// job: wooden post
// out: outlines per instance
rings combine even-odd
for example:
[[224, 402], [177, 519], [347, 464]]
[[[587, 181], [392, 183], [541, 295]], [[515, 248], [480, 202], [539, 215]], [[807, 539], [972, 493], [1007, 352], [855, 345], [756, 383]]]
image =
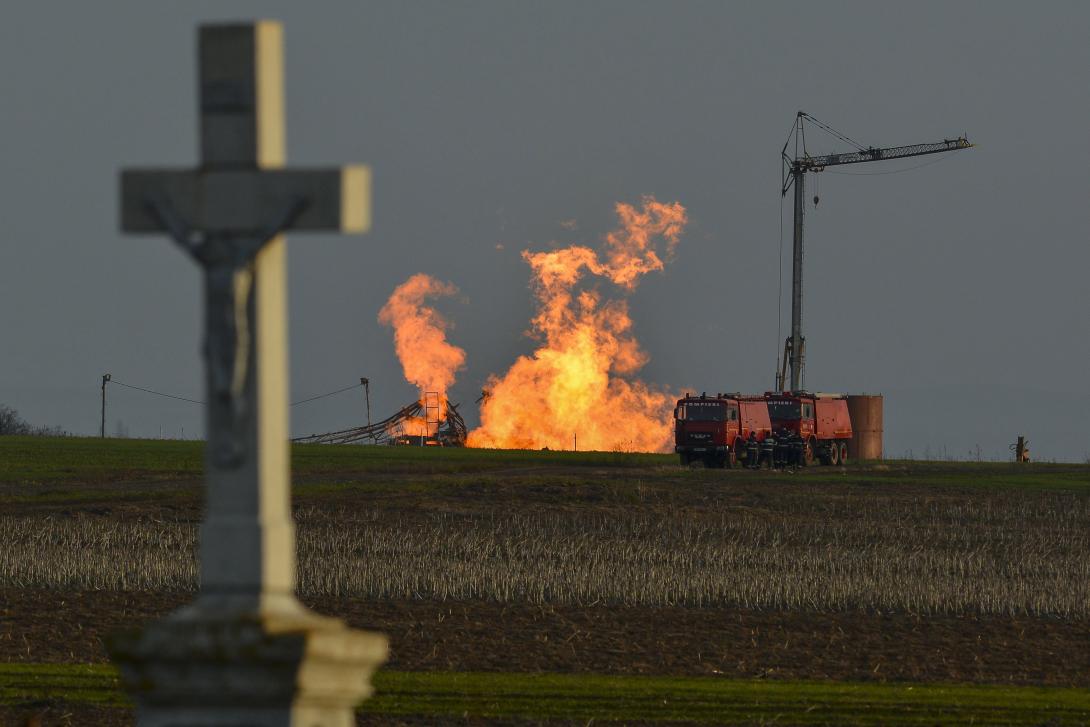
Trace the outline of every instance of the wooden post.
[[107, 373], [102, 375], [101, 396], [101, 424], [100, 437], [105, 439], [105, 422], [106, 400], [106, 385], [111, 379], [111, 374]]

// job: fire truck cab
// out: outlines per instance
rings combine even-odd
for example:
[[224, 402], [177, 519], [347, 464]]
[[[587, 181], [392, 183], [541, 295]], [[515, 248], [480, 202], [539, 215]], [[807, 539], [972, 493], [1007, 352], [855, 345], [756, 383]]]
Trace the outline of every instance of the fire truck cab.
[[[702, 459], [707, 467], [734, 467], [747, 458], [747, 444], [752, 433], [756, 442], [763, 442], [771, 433], [771, 425], [764, 397], [735, 394], [718, 394], [714, 397], [703, 395], [688, 395], [678, 400], [674, 411], [675, 421], [675, 449], [683, 466]], [[748, 448], [751, 454], [754, 448]]]
[[811, 465], [817, 460], [826, 465], [847, 464], [847, 444], [853, 435], [846, 396], [839, 394], [826, 394], [797, 391], [793, 392], [766, 392], [765, 397], [772, 428], [777, 443], [796, 444], [801, 453], [799, 465]]

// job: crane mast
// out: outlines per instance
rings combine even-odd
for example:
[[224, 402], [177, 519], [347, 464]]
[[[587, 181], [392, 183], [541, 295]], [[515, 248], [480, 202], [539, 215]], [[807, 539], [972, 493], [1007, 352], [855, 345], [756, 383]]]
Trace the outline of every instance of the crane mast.
[[[784, 344], [783, 358], [776, 375], [776, 391], [798, 391], [804, 388], [805, 339], [802, 333], [802, 311], [805, 193], [806, 174], [824, 171], [826, 167], [898, 159], [966, 149], [974, 146], [963, 136], [938, 142], [886, 148], [864, 147], [804, 112], [799, 110], [791, 133], [781, 152], [783, 168], [782, 198], [793, 188], [794, 196], [791, 331]], [[809, 121], [825, 131], [855, 147], [855, 151], [811, 157], [806, 148], [804, 121]], [[788, 367], [790, 371], [790, 388], [785, 387]], [[787, 153], [793, 139], [794, 143], [793, 155]]]

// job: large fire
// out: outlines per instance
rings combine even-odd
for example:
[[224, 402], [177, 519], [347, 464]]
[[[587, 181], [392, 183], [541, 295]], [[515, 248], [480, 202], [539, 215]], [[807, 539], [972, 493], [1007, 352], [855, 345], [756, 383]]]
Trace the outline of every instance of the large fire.
[[[670, 393], [652, 388], [633, 376], [649, 359], [634, 337], [626, 299], [646, 273], [664, 269], [687, 223], [686, 209], [679, 203], [664, 204], [646, 196], [638, 207], [620, 202], [615, 206], [620, 226], [606, 235], [601, 252], [580, 245], [544, 252], [523, 251], [522, 256], [530, 266], [538, 308], [532, 322], [532, 335], [541, 342], [532, 354], [519, 357], [503, 376], [490, 376], [481, 409], [481, 426], [469, 433], [467, 444], [474, 447], [656, 451], [668, 448], [672, 437], [671, 412], [674, 397]], [[438, 392], [442, 417], [446, 416], [447, 392], [465, 361], [465, 351], [446, 340], [447, 320], [427, 303], [432, 298], [456, 294], [455, 286], [418, 273], [397, 287], [379, 314], [379, 321], [394, 328], [396, 350], [407, 380], [424, 392]], [[607, 300], [596, 286], [576, 289], [587, 274], [613, 283], [622, 297]], [[408, 422], [408, 429], [425, 431], [426, 422]]]
[[[425, 274], [415, 274], [397, 287], [379, 313], [378, 320], [382, 323], [393, 327], [396, 352], [401, 363], [406, 380], [418, 387], [421, 394], [421, 403], [427, 405], [424, 395], [428, 392], [437, 392], [440, 418], [446, 418], [447, 391], [454, 382], [457, 371], [464, 367], [466, 355], [464, 350], [446, 341], [446, 333], [449, 323], [435, 308], [426, 303], [433, 298], [456, 295], [457, 289], [451, 284], [442, 282]], [[426, 431], [426, 421], [406, 423], [406, 432], [415, 434], [419, 431]]]
[[681, 203], [664, 204], [646, 196], [639, 207], [623, 203], [615, 205], [620, 227], [606, 235], [602, 252], [578, 245], [547, 252], [522, 252], [532, 271], [532, 285], [539, 307], [532, 321], [532, 333], [541, 343], [531, 355], [520, 356], [503, 376], [491, 376], [481, 408], [481, 426], [469, 434], [469, 447], [532, 448], [656, 451], [667, 449], [672, 437], [671, 423], [672, 395], [652, 388], [632, 376], [649, 360], [633, 335], [626, 298], [606, 299], [596, 287], [580, 290], [575, 288], [587, 273], [612, 282], [624, 296], [634, 290], [645, 273], [663, 269], [688, 221]]

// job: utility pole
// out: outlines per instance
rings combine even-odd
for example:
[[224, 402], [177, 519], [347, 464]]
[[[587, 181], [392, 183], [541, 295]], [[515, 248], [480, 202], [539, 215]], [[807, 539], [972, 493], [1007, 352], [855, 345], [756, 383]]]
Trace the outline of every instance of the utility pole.
[[102, 375], [101, 394], [101, 415], [100, 438], [105, 438], [105, 423], [106, 401], [106, 385], [111, 379], [111, 373], [107, 373]]
[[[802, 334], [802, 296], [805, 193], [805, 174], [825, 171], [825, 167], [897, 159], [966, 149], [974, 146], [963, 136], [938, 142], [886, 148], [865, 147], [804, 112], [799, 110], [794, 126], [781, 152], [783, 167], [781, 196], [785, 197], [789, 189], [794, 186], [793, 264], [792, 275], [792, 318], [791, 333], [785, 342], [781, 367], [776, 376], [776, 390], [802, 391], [804, 385], [805, 339]], [[856, 149], [849, 152], [816, 156], [810, 155], [807, 149], [804, 122], [809, 122]], [[788, 367], [790, 367], [790, 390], [785, 387]], [[788, 155], [788, 147], [794, 141], [793, 155]]]
[[369, 397], [369, 379], [361, 376], [360, 381], [365, 390], [365, 395], [367, 418], [367, 426], [370, 427], [371, 423], [371, 417]]

